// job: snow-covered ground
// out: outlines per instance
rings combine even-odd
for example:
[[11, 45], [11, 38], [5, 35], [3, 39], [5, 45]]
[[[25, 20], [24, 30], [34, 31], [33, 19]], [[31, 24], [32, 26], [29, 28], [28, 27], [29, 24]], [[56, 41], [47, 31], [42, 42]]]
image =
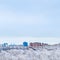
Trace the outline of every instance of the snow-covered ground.
[[0, 60], [60, 60], [60, 48], [58, 47], [55, 48], [51, 47], [52, 48], [48, 47], [43, 48], [45, 47], [41, 48], [36, 48], [36, 50], [35, 50], [31, 48], [23, 50], [25, 49], [18, 49], [20, 50], [15, 49], [7, 50], [3, 51], [5, 50], [0, 51]]

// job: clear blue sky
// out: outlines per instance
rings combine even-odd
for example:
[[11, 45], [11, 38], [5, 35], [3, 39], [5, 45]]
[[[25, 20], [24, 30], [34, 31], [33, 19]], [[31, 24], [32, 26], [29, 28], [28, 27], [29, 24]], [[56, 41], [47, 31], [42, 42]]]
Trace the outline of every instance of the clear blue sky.
[[15, 36], [16, 37], [60, 37], [60, 0], [0, 0], [0, 37], [6, 36], [11, 37]]

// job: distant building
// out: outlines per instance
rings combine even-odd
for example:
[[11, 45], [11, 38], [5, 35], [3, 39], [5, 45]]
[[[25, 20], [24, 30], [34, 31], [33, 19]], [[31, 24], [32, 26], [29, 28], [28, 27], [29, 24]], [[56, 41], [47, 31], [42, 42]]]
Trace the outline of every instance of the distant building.
[[8, 43], [4, 43], [3, 45], [2, 43], [2, 47], [7, 47], [8, 45]]
[[28, 46], [28, 42], [23, 42], [23, 46], [27, 47]]
[[38, 47], [48, 45], [48, 44], [36, 42], [32, 43], [30, 43], [30, 47]]
[[37, 47], [41, 46], [41, 43], [35, 42], [34, 43], [30, 43], [30, 47]]
[[13, 44], [9, 45], [9, 49], [23, 49], [25, 47], [22, 45], [16, 45], [14, 44], [12, 45]]
[[43, 46], [49, 45], [46, 43], [42, 43], [42, 47]]

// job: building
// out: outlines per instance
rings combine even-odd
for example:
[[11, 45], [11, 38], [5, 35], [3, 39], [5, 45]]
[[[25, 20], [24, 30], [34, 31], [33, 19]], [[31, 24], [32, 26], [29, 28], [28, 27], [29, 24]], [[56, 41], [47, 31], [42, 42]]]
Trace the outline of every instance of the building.
[[3, 45], [2, 43], [2, 47], [7, 47], [8, 45], [8, 43], [4, 43]]
[[49, 45], [45, 43], [33, 42], [35, 43], [30, 43], [30, 47], [37, 47]]
[[37, 47], [41, 46], [41, 43], [35, 42], [34, 43], [30, 43], [30, 47]]
[[23, 46], [27, 47], [28, 46], [28, 42], [23, 42]]

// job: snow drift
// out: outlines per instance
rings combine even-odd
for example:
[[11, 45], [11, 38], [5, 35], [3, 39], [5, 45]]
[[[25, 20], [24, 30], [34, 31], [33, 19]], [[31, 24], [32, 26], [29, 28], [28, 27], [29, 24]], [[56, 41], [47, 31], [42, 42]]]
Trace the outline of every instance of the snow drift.
[[35, 50], [31, 48], [30, 48], [23, 50], [25, 49], [17, 49], [5, 50], [1, 50], [0, 53], [0, 60], [60, 60], [60, 48], [59, 47], [55, 48], [57, 47], [52, 48], [54, 47], [49, 48], [51, 47], [43, 47], [41, 48], [36, 48]]

